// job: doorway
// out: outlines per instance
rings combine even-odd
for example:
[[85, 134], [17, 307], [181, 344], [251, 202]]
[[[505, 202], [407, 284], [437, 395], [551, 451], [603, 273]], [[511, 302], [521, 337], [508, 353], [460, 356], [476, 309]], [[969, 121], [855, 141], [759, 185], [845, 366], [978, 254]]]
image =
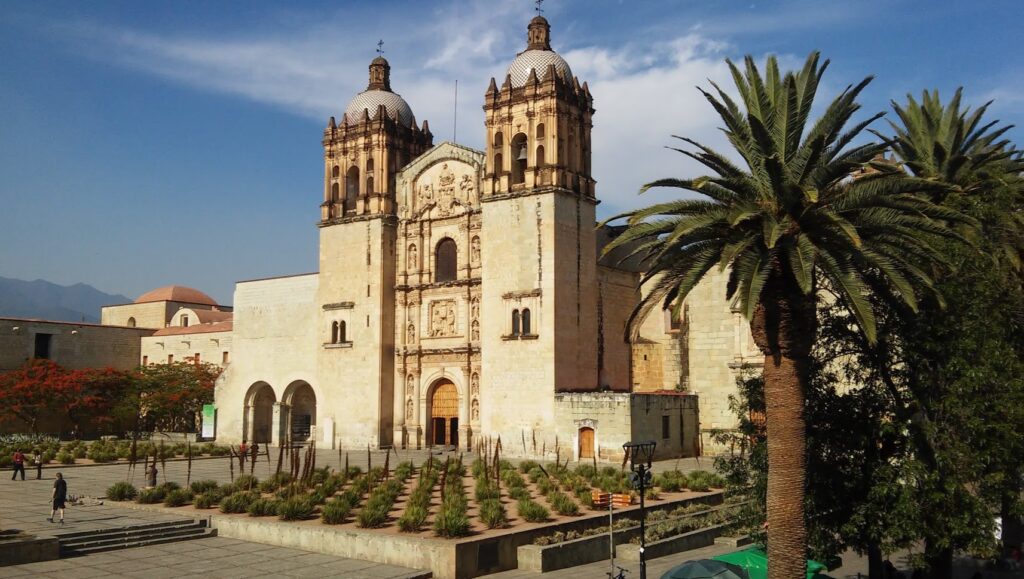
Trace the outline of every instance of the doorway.
[[459, 400], [457, 388], [452, 382], [446, 380], [439, 383], [435, 387], [430, 400], [431, 414], [431, 435], [430, 439], [434, 445], [449, 446], [458, 446]]
[[590, 459], [594, 458], [594, 428], [584, 427], [579, 429], [579, 459]]

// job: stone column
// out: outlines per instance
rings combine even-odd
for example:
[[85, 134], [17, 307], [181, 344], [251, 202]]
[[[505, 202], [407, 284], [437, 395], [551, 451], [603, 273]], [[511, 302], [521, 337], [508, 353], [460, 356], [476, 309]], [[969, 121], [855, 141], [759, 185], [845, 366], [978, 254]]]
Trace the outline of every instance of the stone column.
[[272, 439], [271, 444], [275, 446], [279, 446], [286, 441], [289, 423], [290, 406], [276, 401], [273, 406], [272, 433]]

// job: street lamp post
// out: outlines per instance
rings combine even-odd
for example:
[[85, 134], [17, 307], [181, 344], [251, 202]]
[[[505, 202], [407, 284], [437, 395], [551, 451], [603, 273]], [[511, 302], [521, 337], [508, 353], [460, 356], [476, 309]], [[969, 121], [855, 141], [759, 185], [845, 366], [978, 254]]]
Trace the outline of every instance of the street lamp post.
[[656, 441], [651, 440], [640, 442], [628, 442], [622, 446], [627, 453], [630, 460], [632, 473], [631, 478], [632, 484], [638, 489], [640, 496], [640, 579], [646, 579], [645, 540], [645, 490], [651, 486], [652, 478], [651, 469], [653, 456], [656, 446]]

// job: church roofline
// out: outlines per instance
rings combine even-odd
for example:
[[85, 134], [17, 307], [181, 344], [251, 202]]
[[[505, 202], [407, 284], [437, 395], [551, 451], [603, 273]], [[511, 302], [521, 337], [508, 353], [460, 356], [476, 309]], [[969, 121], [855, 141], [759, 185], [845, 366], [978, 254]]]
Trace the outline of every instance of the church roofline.
[[251, 283], [271, 280], [280, 279], [318, 275], [320, 272], [309, 272], [311, 273], [292, 274], [259, 278], [244, 280], [236, 281], [236, 284]]

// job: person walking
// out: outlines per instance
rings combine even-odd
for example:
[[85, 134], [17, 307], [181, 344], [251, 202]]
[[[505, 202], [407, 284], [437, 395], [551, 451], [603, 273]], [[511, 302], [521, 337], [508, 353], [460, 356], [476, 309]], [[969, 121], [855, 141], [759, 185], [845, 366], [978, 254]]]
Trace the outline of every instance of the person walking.
[[24, 467], [25, 455], [18, 448], [13, 455], [13, 465], [14, 469], [11, 480], [15, 480], [19, 472], [21, 473], [21, 480], [25, 481], [25, 471]]
[[47, 522], [54, 523], [53, 519], [58, 510], [60, 511], [60, 525], [64, 525], [64, 518], [65, 504], [67, 496], [67, 482], [62, 478], [62, 473], [58, 472], [53, 486], [52, 497], [52, 510]]
[[36, 473], [37, 475], [36, 480], [41, 480], [41, 476], [43, 463], [43, 458], [41, 453], [39, 449], [35, 449], [33, 460], [36, 468]]

